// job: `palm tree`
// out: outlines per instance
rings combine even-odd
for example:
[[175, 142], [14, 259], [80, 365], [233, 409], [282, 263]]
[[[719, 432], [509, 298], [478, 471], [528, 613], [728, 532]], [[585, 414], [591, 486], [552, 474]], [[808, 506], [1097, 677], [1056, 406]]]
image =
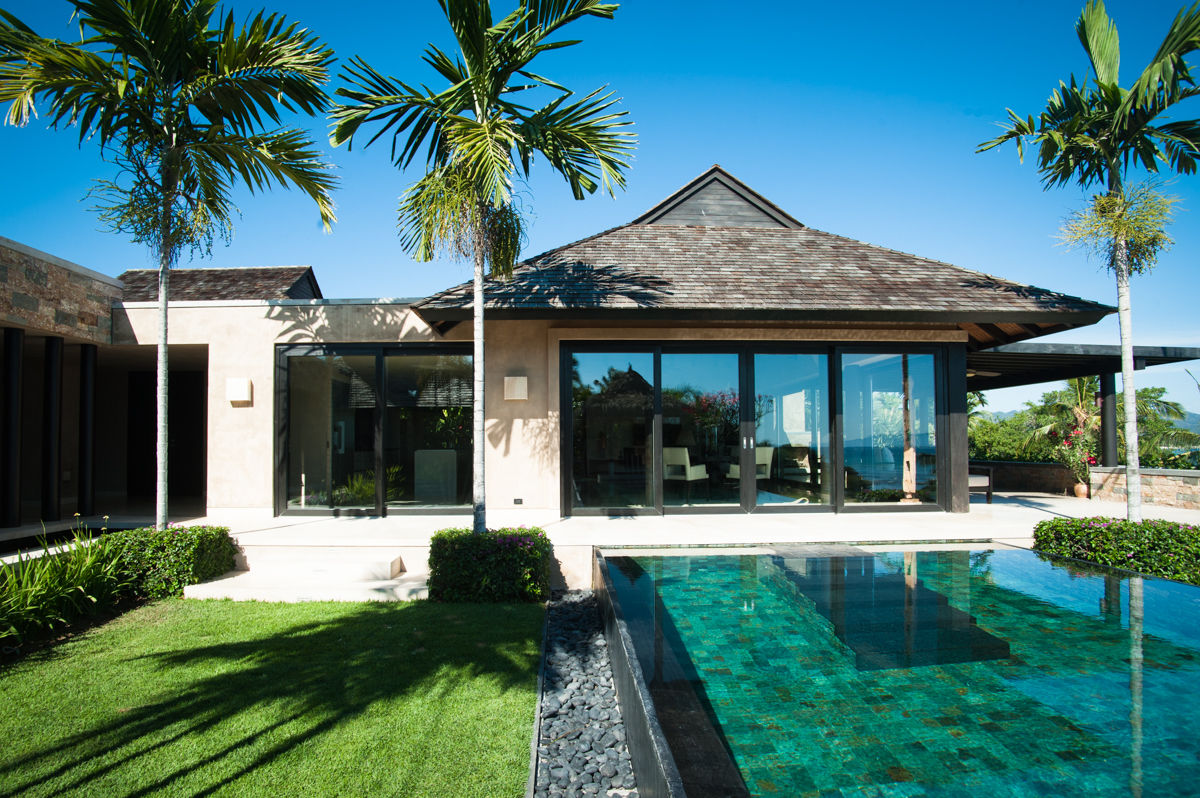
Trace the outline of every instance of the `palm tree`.
[[[323, 89], [334, 54], [316, 36], [277, 15], [256, 14], [239, 29], [231, 12], [213, 26], [216, 0], [72, 0], [84, 38], [77, 44], [40, 37], [10, 14], [0, 11], [0, 101], [12, 101], [6, 122], [24, 126], [40, 104], [47, 106], [50, 128], [77, 126], [81, 143], [94, 137], [105, 158], [120, 167], [120, 182], [99, 181], [100, 215], [110, 228], [150, 247], [157, 257], [160, 317], [157, 365], [157, 452], [156, 523], [161, 529], [167, 522], [167, 309], [170, 270], [184, 248], [209, 254], [214, 236], [228, 237], [234, 208], [229, 195], [239, 181], [254, 192], [274, 185], [294, 186], [315, 200], [326, 230], [335, 219], [330, 192], [336, 182], [302, 130], [280, 128], [282, 112], [318, 113], [327, 108], [328, 98]], [[262, 130], [267, 119], [275, 129]]]
[[[1133, 165], [1156, 173], [1162, 164], [1176, 173], [1194, 174], [1200, 150], [1200, 120], [1166, 121], [1163, 117], [1174, 105], [1199, 93], [1184, 58], [1200, 47], [1200, 3], [1176, 14], [1158, 51], [1128, 90], [1119, 85], [1120, 50], [1117, 31], [1101, 0], [1089, 0], [1076, 24], [1076, 32], [1089, 58], [1092, 81], [1061, 83], [1037, 118], [1023, 118], [1011, 110], [1002, 135], [978, 146], [981, 152], [1014, 140], [1021, 157], [1026, 139], [1038, 144], [1038, 168], [1045, 188], [1076, 182], [1085, 189], [1099, 184], [1114, 211], [1124, 206], [1126, 174]], [[1118, 225], [1114, 227], [1109, 266], [1116, 276], [1121, 344], [1127, 451], [1128, 519], [1141, 520], [1140, 480], [1137, 439], [1136, 396], [1134, 389], [1129, 281], [1131, 274], [1146, 270], [1152, 261], [1138, 260], [1138, 252]]]
[[[511, 14], [494, 22], [488, 0], [438, 0], [456, 39], [458, 50], [453, 56], [430, 44], [423, 59], [450, 85], [437, 92], [422, 85], [418, 88], [377, 72], [361, 59], [353, 59], [344, 76], [353, 87], [336, 92], [350, 102], [334, 109], [333, 143], [351, 143], [363, 124], [378, 127], [368, 145], [391, 131], [393, 161], [403, 170], [424, 150], [426, 174], [405, 193], [400, 209], [402, 243], [418, 260], [429, 261], [442, 249], [473, 261], [474, 382], [473, 477], [474, 529], [485, 531], [484, 454], [483, 325], [485, 272], [494, 277], [510, 274], [520, 248], [523, 221], [513, 202], [514, 180], [528, 176], [536, 154], [566, 179], [576, 200], [602, 186], [611, 194], [621, 186], [635, 139], [612, 94], [599, 89], [577, 100], [568, 89], [528, 69], [538, 54], [578, 43], [550, 38], [566, 24], [586, 16], [611, 19], [618, 5], [591, 0], [523, 0]], [[521, 93], [540, 88], [556, 93], [552, 100], [535, 109], [515, 100]]]

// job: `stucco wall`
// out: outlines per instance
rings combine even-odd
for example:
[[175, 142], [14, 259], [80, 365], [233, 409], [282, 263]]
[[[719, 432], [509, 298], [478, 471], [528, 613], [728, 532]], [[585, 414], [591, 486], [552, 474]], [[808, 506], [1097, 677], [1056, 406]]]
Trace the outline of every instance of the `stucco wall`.
[[[275, 344], [468, 341], [471, 325], [461, 323], [442, 338], [402, 303], [358, 301], [288, 302], [172, 303], [168, 335], [171, 345], [205, 344], [208, 348], [207, 502], [210, 515], [241, 513], [269, 515], [273, 512]], [[490, 321], [486, 328], [488, 505], [492, 508], [512, 508], [518, 498], [525, 509], [560, 510], [559, 346], [564, 340], [795, 341], [962, 342], [966, 335], [957, 329], [772, 325], [695, 325], [683, 327], [662, 323], [637, 326], [553, 323], [545, 321]], [[157, 338], [157, 307], [152, 303], [125, 303], [114, 308], [113, 344], [153, 347]], [[226, 399], [226, 382], [232, 378], [251, 379], [254, 399], [248, 406], [234, 406]], [[504, 399], [505, 376], [522, 376], [528, 379], [528, 400]]]
[[[440, 339], [403, 304], [384, 301], [335, 303], [288, 301], [280, 302], [172, 303], [169, 318], [169, 345], [206, 344], [208, 348], [207, 502], [209, 515], [271, 515], [273, 511], [274, 455], [274, 387], [275, 345], [280, 343], [429, 341]], [[157, 342], [158, 311], [154, 303], [124, 303], [113, 308], [114, 344], [152, 346]], [[253, 398], [248, 405], [234, 405], [225, 397], [228, 379], [251, 379]]]

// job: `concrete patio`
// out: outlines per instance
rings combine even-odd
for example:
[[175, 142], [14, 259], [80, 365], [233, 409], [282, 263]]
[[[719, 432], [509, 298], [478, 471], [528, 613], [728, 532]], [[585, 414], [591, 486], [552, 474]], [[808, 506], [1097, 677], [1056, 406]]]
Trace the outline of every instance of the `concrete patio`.
[[[1046, 518], [1102, 515], [1124, 517], [1126, 507], [1121, 503], [1033, 493], [997, 493], [991, 506], [980, 496], [973, 496], [969, 515], [941, 513], [742, 514], [556, 518], [546, 514], [506, 510], [489, 512], [489, 526], [542, 526], [555, 546], [557, 587], [590, 588], [592, 547], [735, 546], [757, 543], [903, 543], [961, 541], [1030, 547], [1033, 525]], [[311, 518], [281, 517], [264, 520], [206, 518], [201, 522], [228, 525], [243, 552], [238, 569], [219, 579], [187, 588], [187, 597], [277, 601], [338, 600], [344, 601], [407, 600], [425, 597], [430, 536], [436, 529], [469, 525], [469, 515], [428, 515], [379, 518]], [[1200, 525], [1200, 512], [1146, 504], [1143, 515]]]

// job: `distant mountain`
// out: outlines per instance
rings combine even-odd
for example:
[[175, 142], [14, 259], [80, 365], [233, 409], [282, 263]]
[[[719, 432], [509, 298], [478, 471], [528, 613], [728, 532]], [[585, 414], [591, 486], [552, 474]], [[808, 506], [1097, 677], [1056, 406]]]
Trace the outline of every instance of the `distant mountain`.
[[1183, 419], [1176, 421], [1176, 425], [1200, 434], [1200, 413], [1186, 411], [1186, 415]]

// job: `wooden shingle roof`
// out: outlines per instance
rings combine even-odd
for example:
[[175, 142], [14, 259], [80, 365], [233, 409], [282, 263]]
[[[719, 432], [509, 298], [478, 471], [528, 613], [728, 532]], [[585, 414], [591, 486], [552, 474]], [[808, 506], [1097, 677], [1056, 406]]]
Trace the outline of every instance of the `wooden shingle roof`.
[[[221, 301], [246, 300], [321, 299], [322, 295], [311, 266], [282, 266], [278, 267], [215, 268], [190, 268], [172, 269], [170, 273], [169, 296], [170, 301]], [[123, 302], [156, 301], [158, 297], [157, 269], [128, 270], [117, 278], [124, 284]]]
[[[953, 323], [967, 331], [974, 347], [991, 346], [1094, 323], [1115, 310], [1108, 306], [807, 228], [716, 165], [637, 220], [534, 257], [519, 264], [509, 282], [489, 281], [486, 291], [487, 312], [494, 318], [567, 317], [601, 319], [697, 318], [712, 321], [756, 320], [933, 323]], [[461, 321], [470, 317], [471, 287], [467, 282], [413, 305], [422, 316], [434, 323]]]

